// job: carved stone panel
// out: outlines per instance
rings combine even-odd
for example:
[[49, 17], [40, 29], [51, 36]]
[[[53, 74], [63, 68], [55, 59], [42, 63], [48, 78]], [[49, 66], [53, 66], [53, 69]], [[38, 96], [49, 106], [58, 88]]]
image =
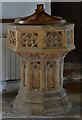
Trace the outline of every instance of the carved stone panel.
[[47, 89], [53, 89], [54, 88], [55, 80], [55, 64], [57, 63], [53, 62], [47, 62], [47, 82], [46, 80], [47, 84]]
[[28, 32], [30, 33], [26, 32], [23, 32], [21, 35], [21, 46], [24, 47], [33, 48], [34, 47], [38, 47], [38, 34], [33, 32]]
[[47, 47], [61, 47], [63, 43], [62, 42], [62, 31], [54, 31], [52, 32], [47, 32], [46, 37], [46, 41]]
[[69, 31], [68, 29], [66, 33], [67, 41], [67, 46], [69, 46], [73, 44], [73, 29], [69, 29]]
[[12, 30], [11, 31], [10, 29], [8, 34], [9, 34], [8, 38], [9, 36], [8, 41], [11, 46], [16, 46], [16, 31]]
[[31, 67], [31, 85], [32, 91], [34, 89], [35, 90], [40, 89], [40, 62], [34, 61], [36, 62], [32, 62], [30, 63]]

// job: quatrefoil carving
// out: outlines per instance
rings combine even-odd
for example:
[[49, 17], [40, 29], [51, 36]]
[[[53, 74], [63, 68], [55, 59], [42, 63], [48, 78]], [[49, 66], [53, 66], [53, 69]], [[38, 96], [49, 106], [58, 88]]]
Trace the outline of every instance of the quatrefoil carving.
[[46, 35], [46, 41], [47, 39], [46, 43], [47, 41], [47, 47], [61, 47], [62, 45], [62, 31], [58, 31], [56, 32], [48, 32]]
[[21, 38], [22, 43], [22, 47], [38, 47], [38, 34], [37, 33], [29, 32], [31, 33], [24, 32], [26, 33], [22, 33]]

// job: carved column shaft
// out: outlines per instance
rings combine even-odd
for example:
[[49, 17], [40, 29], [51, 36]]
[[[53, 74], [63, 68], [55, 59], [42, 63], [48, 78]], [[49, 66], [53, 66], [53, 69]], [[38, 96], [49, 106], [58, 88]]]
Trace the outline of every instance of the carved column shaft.
[[26, 87], [29, 90], [35, 90], [33, 91], [40, 90], [56, 90], [60, 89], [62, 81], [62, 76], [61, 71], [63, 71], [63, 66], [62, 68], [63, 62], [62, 64], [62, 59], [52, 60], [30, 60], [30, 61], [22, 59], [21, 66], [22, 67], [21, 70], [21, 77], [22, 85]]

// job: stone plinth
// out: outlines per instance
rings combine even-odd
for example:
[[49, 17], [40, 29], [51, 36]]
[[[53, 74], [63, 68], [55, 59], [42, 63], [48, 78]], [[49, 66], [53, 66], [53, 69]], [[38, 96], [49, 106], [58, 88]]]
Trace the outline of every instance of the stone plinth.
[[15, 100], [13, 108], [18, 111], [25, 114], [40, 115], [47, 115], [62, 114], [68, 111], [71, 107], [68, 97], [65, 90], [63, 88], [63, 70], [64, 58], [68, 52], [69, 52], [75, 48], [74, 43], [74, 24], [70, 24], [66, 23], [64, 24], [44, 25], [13, 25], [9, 26], [8, 31], [8, 45], [10, 49], [14, 51], [19, 55], [21, 56], [21, 87]]

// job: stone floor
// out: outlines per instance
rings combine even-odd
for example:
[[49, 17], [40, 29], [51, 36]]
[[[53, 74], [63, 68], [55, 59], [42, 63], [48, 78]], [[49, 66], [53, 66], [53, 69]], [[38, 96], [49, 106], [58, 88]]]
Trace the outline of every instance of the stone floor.
[[[15, 111], [13, 111], [12, 106], [13, 106], [13, 102], [15, 98], [16, 94], [17, 96], [17, 91], [16, 91], [10, 90], [12, 91], [4, 91], [2, 97], [2, 103], [1, 100], [1, 95], [0, 98], [0, 117], [3, 116], [1, 117], [5, 120], [7, 120], [4, 118], [16, 118], [14, 119], [19, 118], [23, 118], [21, 119], [25, 118], [29, 118], [30, 120], [35, 118], [35, 120], [36, 120], [36, 118], [40, 119], [43, 118], [47, 118], [45, 119], [52, 118], [56, 119], [63, 118], [61, 119], [66, 118], [66, 120], [69, 118], [70, 118], [70, 120], [76, 119], [74, 120], [78, 119], [76, 120], [82, 120], [81, 115], [82, 108], [82, 104], [81, 95], [79, 94], [72, 93], [69, 91], [68, 90], [68, 94], [72, 103], [72, 108], [67, 114], [63, 115], [54, 116], [50, 117], [51, 116], [44, 116], [46, 117], [42, 116], [28, 116], [30, 115], [25, 116], [24, 114], [18, 113]], [[1, 114], [2, 111], [2, 115]], [[1, 109], [2, 107], [2, 110]]]

